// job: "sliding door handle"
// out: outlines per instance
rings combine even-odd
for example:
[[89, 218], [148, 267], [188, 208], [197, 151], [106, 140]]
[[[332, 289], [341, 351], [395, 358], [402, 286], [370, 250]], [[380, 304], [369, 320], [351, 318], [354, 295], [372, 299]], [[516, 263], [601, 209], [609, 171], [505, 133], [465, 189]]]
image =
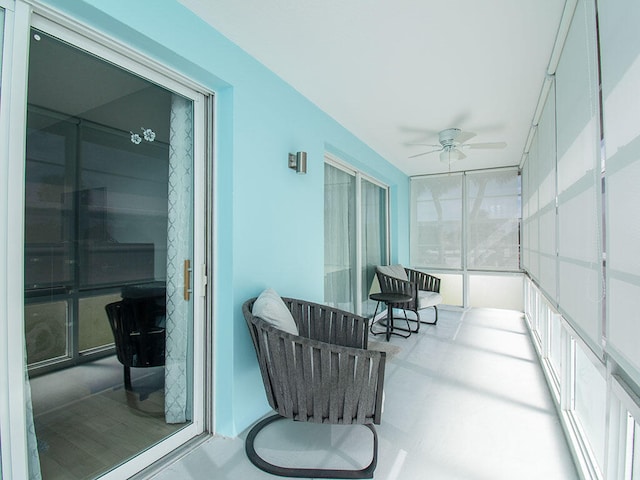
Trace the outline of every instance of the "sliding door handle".
[[184, 260], [184, 301], [190, 301], [190, 295], [192, 291], [191, 286], [191, 275], [192, 269], [190, 264], [190, 260]]

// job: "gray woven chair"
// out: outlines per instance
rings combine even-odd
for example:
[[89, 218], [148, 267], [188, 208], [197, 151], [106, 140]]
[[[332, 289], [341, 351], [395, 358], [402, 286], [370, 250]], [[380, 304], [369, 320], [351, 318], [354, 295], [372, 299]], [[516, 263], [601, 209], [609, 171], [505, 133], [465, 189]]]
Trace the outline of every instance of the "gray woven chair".
[[[416, 270], [405, 268], [401, 265], [391, 265], [389, 266], [376, 266], [376, 273], [381, 291], [385, 293], [404, 293], [412, 296], [411, 302], [394, 305], [390, 305], [390, 307], [413, 311], [416, 315], [416, 320], [410, 319], [407, 320], [416, 322], [416, 328], [413, 332], [419, 331], [420, 323], [435, 325], [438, 320], [438, 311], [437, 306], [442, 303], [443, 299], [439, 292], [441, 280], [435, 276]], [[435, 320], [431, 322], [421, 320], [419, 311], [429, 307], [433, 307], [435, 311]]]
[[[268, 402], [277, 413], [257, 423], [249, 432], [245, 445], [247, 456], [254, 465], [266, 472], [281, 476], [315, 478], [372, 478], [377, 462], [378, 438], [373, 424], [379, 424], [381, 419], [383, 382], [386, 356], [384, 352], [367, 350], [368, 336], [368, 319], [331, 307], [290, 298], [283, 298], [298, 327], [299, 335], [283, 332], [264, 320], [252, 314], [254, 298], [244, 303], [243, 310], [255, 349]], [[255, 438], [262, 429], [271, 423], [285, 418], [297, 421], [330, 424], [357, 424], [366, 426], [373, 434], [373, 450], [372, 461], [366, 468], [359, 470], [292, 468], [273, 465], [260, 457], [254, 447]]]

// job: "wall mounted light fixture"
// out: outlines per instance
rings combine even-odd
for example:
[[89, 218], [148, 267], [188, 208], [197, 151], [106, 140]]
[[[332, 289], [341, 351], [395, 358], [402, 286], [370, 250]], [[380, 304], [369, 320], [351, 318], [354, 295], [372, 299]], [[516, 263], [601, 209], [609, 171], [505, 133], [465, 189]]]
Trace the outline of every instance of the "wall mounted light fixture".
[[307, 152], [298, 152], [294, 154], [289, 152], [288, 159], [288, 164], [289, 168], [296, 170], [297, 173], [302, 174], [306, 174], [307, 170]]

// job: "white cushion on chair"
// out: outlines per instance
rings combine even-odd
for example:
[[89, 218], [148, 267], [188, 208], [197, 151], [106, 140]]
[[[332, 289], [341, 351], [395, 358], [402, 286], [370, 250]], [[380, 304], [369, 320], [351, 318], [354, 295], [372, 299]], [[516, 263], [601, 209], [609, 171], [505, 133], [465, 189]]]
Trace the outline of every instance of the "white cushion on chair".
[[257, 317], [261, 318], [275, 327], [282, 331], [296, 335], [300, 335], [294, 319], [289, 309], [274, 289], [268, 288], [261, 293], [254, 303], [252, 310], [252, 314]]
[[422, 309], [425, 308], [439, 305], [443, 300], [442, 295], [436, 292], [426, 291], [420, 290], [418, 293], [418, 309]]
[[409, 280], [406, 272], [403, 266], [399, 264], [395, 264], [397, 265], [381, 266], [376, 267], [379, 272], [385, 275], [401, 280], [407, 281]]

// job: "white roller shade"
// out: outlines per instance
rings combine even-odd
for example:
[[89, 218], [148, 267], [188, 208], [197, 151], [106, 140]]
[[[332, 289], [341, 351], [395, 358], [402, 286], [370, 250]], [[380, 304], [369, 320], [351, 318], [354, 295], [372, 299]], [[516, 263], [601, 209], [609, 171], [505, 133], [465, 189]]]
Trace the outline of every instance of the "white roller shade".
[[530, 252], [529, 266], [528, 270], [532, 278], [539, 282], [540, 273], [539, 268], [540, 253], [539, 248], [539, 204], [538, 200], [539, 194], [539, 177], [538, 173], [539, 167], [539, 158], [538, 137], [537, 133], [534, 138], [530, 149], [529, 160], [528, 182], [529, 186], [529, 197], [528, 201], [529, 207], [529, 217], [528, 222], [529, 226], [528, 245]]
[[521, 238], [521, 267], [526, 270], [529, 270], [530, 266], [529, 225], [530, 220], [529, 213], [529, 202], [530, 192], [529, 182], [530, 174], [529, 176], [530, 155], [525, 162], [522, 169], [522, 193], [522, 215]]
[[542, 113], [537, 130], [538, 143], [537, 174], [539, 233], [539, 285], [550, 300], [557, 300], [557, 274], [556, 270], [557, 260], [556, 193], [556, 134], [555, 111], [555, 87], [553, 86]]
[[640, 126], [640, 13], [640, 4], [635, 0], [618, 0], [599, 3], [604, 130], [606, 137], [606, 169], [607, 259], [608, 298], [607, 321], [607, 348], [619, 363], [623, 363], [634, 376], [636, 381], [640, 383], [640, 349], [637, 342], [640, 337]]
[[519, 271], [519, 225], [521, 213], [520, 202], [520, 185], [517, 169], [509, 170], [482, 172], [470, 172], [466, 174], [466, 210], [467, 232], [467, 269], [483, 270]]
[[602, 269], [600, 174], [600, 161], [599, 150], [600, 140], [595, 18], [594, 0], [583, 0], [578, 3], [573, 20], [556, 74], [556, 100], [558, 175], [558, 275], [558, 293], [559, 309], [595, 352], [601, 351]]
[[462, 210], [463, 206], [462, 189], [463, 175], [459, 174], [441, 176], [420, 177], [411, 179], [411, 265], [420, 267], [460, 269], [462, 265]]

